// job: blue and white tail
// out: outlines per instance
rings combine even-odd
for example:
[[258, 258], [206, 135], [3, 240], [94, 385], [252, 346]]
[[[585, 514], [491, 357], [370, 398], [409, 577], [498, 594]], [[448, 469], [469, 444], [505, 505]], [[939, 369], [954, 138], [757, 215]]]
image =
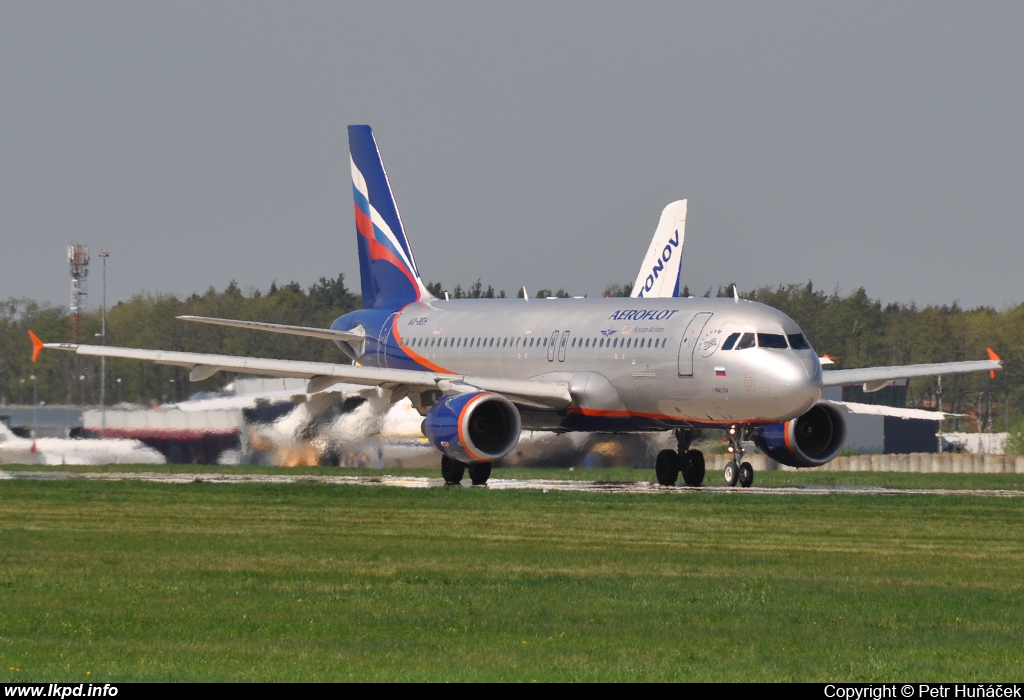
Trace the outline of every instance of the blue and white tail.
[[350, 125], [348, 129], [355, 216], [363, 302], [364, 308], [396, 309], [413, 302], [433, 298], [423, 285], [397, 209], [388, 179], [370, 127], [366, 125]]

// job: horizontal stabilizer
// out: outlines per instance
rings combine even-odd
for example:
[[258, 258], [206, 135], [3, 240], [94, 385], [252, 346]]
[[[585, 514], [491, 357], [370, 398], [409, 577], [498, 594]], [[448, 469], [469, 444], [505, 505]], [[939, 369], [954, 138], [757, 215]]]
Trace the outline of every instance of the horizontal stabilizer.
[[184, 315], [176, 317], [180, 320], [223, 326], [310, 337], [353, 343], [361, 343], [365, 338], [365, 333], [358, 331], [344, 331], [259, 322]]

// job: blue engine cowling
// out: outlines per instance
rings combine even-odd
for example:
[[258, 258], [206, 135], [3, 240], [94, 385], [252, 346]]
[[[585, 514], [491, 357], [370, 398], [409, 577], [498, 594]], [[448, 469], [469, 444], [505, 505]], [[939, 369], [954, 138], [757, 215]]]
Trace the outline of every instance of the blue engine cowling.
[[464, 462], [492, 462], [508, 454], [517, 444], [522, 431], [520, 414], [514, 405], [502, 395], [490, 392], [475, 393], [443, 397], [430, 408], [422, 425], [422, 432], [435, 447], [450, 458]]
[[753, 438], [758, 448], [768, 456], [781, 464], [799, 468], [820, 466], [836, 457], [845, 442], [847, 433], [845, 418], [837, 408], [828, 402], [820, 402], [796, 419], [762, 428]]

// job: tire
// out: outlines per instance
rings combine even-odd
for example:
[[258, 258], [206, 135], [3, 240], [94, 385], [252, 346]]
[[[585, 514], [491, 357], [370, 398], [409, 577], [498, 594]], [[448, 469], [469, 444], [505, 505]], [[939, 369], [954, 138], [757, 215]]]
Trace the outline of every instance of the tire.
[[465, 464], [446, 456], [442, 456], [441, 465], [441, 471], [446, 485], [456, 485], [460, 484], [463, 478], [465, 470]]
[[469, 474], [472, 484], [476, 486], [481, 486], [486, 484], [491, 473], [492, 463], [469, 463], [468, 468]]
[[723, 471], [723, 476], [727, 486], [734, 487], [737, 482], [739, 474], [739, 468], [734, 461], [728, 461]]
[[681, 460], [677, 451], [665, 449], [661, 451], [656, 458], [655, 470], [658, 483], [663, 486], [673, 486], [677, 482], [681, 466]]
[[705, 459], [703, 453], [698, 450], [688, 450], [683, 459], [683, 478], [686, 485], [692, 487], [701, 487], [706, 473]]
[[749, 462], [744, 462], [740, 465], [738, 481], [741, 487], [746, 488], [752, 485], [754, 478], [754, 474], [752, 466]]

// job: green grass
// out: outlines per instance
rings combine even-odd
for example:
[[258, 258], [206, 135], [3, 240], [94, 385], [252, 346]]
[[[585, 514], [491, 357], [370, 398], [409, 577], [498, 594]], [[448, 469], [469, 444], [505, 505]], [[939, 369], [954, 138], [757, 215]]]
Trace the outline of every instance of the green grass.
[[638, 495], [438, 488], [425, 490], [309, 484], [243, 485], [0, 481], [0, 677], [7, 681], [254, 680], [931, 680], [1022, 681], [1024, 526], [1019, 499], [913, 495], [747, 496], [705, 493]]

